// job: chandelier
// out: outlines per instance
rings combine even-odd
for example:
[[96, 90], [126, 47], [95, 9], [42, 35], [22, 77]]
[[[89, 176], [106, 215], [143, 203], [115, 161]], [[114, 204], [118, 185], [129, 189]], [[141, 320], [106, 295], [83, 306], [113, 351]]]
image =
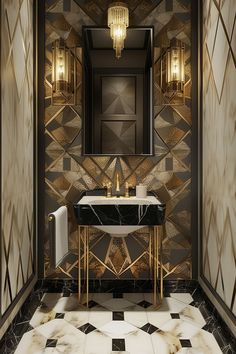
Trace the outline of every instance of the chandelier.
[[113, 41], [113, 48], [116, 52], [116, 57], [119, 59], [121, 56], [121, 51], [123, 50], [124, 46], [124, 41], [126, 37], [126, 30], [129, 25], [129, 12], [128, 7], [125, 3], [121, 2], [114, 2], [109, 5], [108, 12], [108, 26], [110, 29], [110, 35]]

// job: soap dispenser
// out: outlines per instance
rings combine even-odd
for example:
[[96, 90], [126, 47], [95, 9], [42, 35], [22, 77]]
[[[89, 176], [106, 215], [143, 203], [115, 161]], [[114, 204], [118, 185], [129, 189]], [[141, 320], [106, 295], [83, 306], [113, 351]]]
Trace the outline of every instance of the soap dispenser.
[[139, 183], [136, 187], [136, 197], [141, 198], [146, 198], [147, 196], [147, 186], [141, 183]]

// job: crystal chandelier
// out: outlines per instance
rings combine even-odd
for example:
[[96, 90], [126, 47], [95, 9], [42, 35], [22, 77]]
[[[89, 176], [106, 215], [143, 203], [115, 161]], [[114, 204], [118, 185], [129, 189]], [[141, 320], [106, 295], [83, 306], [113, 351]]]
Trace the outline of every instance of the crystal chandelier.
[[124, 46], [124, 41], [126, 37], [126, 30], [129, 25], [129, 12], [128, 7], [125, 3], [121, 2], [114, 2], [109, 5], [108, 12], [108, 26], [110, 29], [110, 34], [113, 41], [113, 49], [115, 49], [116, 53], [116, 57], [119, 59], [121, 56], [121, 51], [123, 50]]

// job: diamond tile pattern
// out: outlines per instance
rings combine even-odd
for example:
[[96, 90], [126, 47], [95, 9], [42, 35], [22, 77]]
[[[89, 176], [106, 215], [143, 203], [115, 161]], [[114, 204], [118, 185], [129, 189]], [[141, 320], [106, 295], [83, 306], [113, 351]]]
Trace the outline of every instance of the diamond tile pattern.
[[[163, 243], [164, 259], [164, 277], [191, 279], [191, 107], [191, 53], [191, 9], [190, 2], [177, 0], [147, 1], [128, 0], [132, 25], [155, 26], [155, 90], [154, 105], [155, 119], [154, 126], [155, 156], [149, 157], [138, 156], [122, 157], [118, 156], [86, 157], [81, 156], [82, 141], [81, 136], [81, 90], [77, 92], [79, 104], [75, 107], [51, 106], [50, 98], [51, 76], [51, 42], [58, 36], [66, 38], [68, 47], [81, 46], [81, 25], [105, 25], [108, 1], [52, 1], [46, 0], [46, 29], [45, 96], [45, 135], [46, 139], [45, 156], [46, 161], [45, 172], [45, 215], [63, 204], [69, 205], [77, 201], [82, 191], [102, 187], [104, 182], [115, 182], [115, 171], [120, 173], [122, 190], [126, 181], [135, 186], [141, 180], [148, 185], [148, 190], [154, 190], [167, 205], [167, 236]], [[146, 253], [149, 241], [147, 228], [132, 234], [132, 242], [112, 238], [107, 242], [107, 236], [96, 230], [91, 230], [94, 246], [90, 261], [90, 276], [96, 278], [117, 276], [131, 278], [146, 277], [150, 265]], [[162, 99], [158, 82], [158, 71], [160, 47], [169, 45], [169, 40], [175, 36], [186, 43], [186, 91], [188, 95], [184, 106], [161, 106]], [[45, 274], [53, 277], [64, 276], [77, 277], [77, 264], [76, 226], [71, 207], [70, 216], [70, 249], [72, 256], [58, 269], [52, 274], [49, 263], [49, 236], [47, 228], [45, 242]], [[78, 69], [81, 73], [81, 50], [78, 50]], [[81, 89], [82, 78], [80, 73], [77, 83]], [[139, 250], [134, 254], [133, 249]]]
[[[198, 308], [190, 306], [186, 303], [186, 294], [177, 293], [178, 300], [174, 300], [169, 305], [174, 314], [182, 307], [184, 312], [186, 307], [189, 311], [189, 316], [187, 320], [183, 319], [171, 319], [170, 310], [165, 310], [165, 319], [159, 327], [155, 326], [153, 323], [160, 322], [160, 317], [164, 317], [161, 308], [157, 311], [151, 303], [152, 310], [146, 309], [138, 305], [140, 297], [152, 296], [152, 294], [129, 294], [118, 300], [126, 307], [126, 297], [131, 301], [133, 310], [128, 312], [124, 309], [124, 316], [125, 320], [120, 321], [115, 319], [111, 320], [113, 315], [117, 313], [114, 308], [106, 307], [106, 314], [111, 314], [104, 317], [104, 313], [100, 310], [88, 309], [74, 302], [74, 296], [67, 297], [67, 307], [71, 309], [66, 312], [64, 319], [50, 319], [42, 309], [38, 308], [32, 318], [30, 323], [36, 323], [34, 317], [41, 317], [42, 322], [35, 325], [33, 329], [24, 334], [15, 352], [17, 354], [31, 353], [31, 347], [35, 352], [43, 352], [45, 347], [54, 347], [56, 352], [71, 353], [97, 354], [112, 353], [147, 354], [162, 353], [181, 353], [188, 348], [192, 348], [192, 353], [207, 353], [222, 354], [214, 335], [201, 328], [205, 325], [205, 321], [199, 321], [201, 314]], [[50, 301], [51, 305], [48, 310], [52, 312], [60, 306], [62, 294], [45, 294], [44, 301]], [[108, 293], [101, 293], [97, 294], [90, 294], [91, 299], [96, 298], [96, 300], [105, 305], [108, 298]], [[138, 326], [138, 320], [141, 317], [146, 318], [144, 326]], [[81, 322], [83, 318], [89, 318], [88, 322], [81, 326]], [[152, 323], [148, 322], [148, 314], [152, 313]], [[195, 312], [191, 313], [191, 309], [197, 310], [198, 314], [195, 317]], [[99, 324], [98, 319], [102, 317], [104, 321]], [[170, 298], [164, 298], [163, 305], [167, 300], [170, 301]], [[97, 327], [90, 324], [95, 322], [97, 323]], [[130, 321], [137, 323], [137, 325], [130, 324]], [[55, 298], [53, 302], [53, 295]]]
[[1, 5], [1, 74], [1, 136], [1, 182], [2, 186], [1, 195], [1, 267], [0, 276], [1, 280], [0, 309], [1, 316], [12, 303], [34, 272], [33, 252], [34, 246], [34, 226], [33, 222], [34, 204], [33, 200], [34, 176], [34, 131], [33, 98], [34, 94], [33, 79], [34, 75], [33, 70], [33, 0], [11, 1], [2, 0]]
[[[235, 116], [236, 106], [234, 90], [235, 90], [236, 74], [235, 40], [231, 40], [233, 33], [233, 23], [236, 13], [236, 3], [232, 1], [225, 1], [221, 0], [216, 12], [216, 4], [212, 0], [209, 12], [205, 1], [203, 11], [204, 17], [203, 30], [203, 60], [204, 64], [203, 71], [203, 178], [203, 230], [202, 243], [203, 275], [215, 290], [235, 316], [236, 314], [236, 254], [235, 203], [236, 187], [235, 183], [236, 171], [235, 150], [236, 152]], [[214, 39], [214, 47], [210, 44], [209, 38]], [[215, 27], [216, 17], [220, 17]]]

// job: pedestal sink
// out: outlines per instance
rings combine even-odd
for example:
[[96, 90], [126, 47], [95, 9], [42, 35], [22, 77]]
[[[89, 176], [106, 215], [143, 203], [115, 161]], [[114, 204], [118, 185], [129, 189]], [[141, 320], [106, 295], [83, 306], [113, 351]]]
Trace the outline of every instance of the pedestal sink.
[[103, 196], [95, 196], [89, 195], [81, 198], [78, 203], [74, 205], [75, 214], [79, 225], [90, 225], [109, 234], [114, 237], [124, 237], [131, 233], [148, 225], [159, 225], [163, 223], [165, 211], [165, 205], [160, 202], [155, 196], [148, 196], [145, 198], [129, 197], [131, 198], [119, 197], [108, 198]]

